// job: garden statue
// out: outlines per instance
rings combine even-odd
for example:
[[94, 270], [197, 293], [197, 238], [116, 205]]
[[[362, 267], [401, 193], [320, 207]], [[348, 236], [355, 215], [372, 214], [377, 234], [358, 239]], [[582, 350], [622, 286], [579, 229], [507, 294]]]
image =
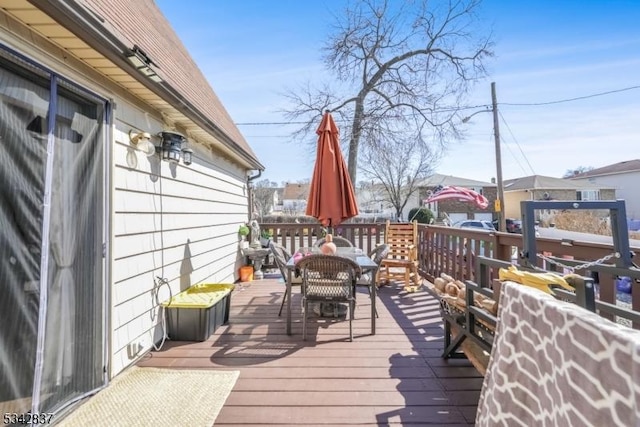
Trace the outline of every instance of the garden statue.
[[261, 248], [262, 246], [260, 240], [261, 234], [259, 225], [256, 219], [252, 219], [249, 224], [251, 231], [250, 235], [251, 239], [250, 247], [255, 248]]

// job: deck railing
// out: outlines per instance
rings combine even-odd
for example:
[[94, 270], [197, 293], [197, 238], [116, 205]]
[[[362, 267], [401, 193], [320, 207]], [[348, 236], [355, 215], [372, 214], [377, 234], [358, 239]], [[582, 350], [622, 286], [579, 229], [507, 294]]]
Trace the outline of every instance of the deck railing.
[[[264, 223], [260, 224], [261, 230], [271, 231], [273, 241], [282, 245], [288, 249], [291, 253], [302, 247], [311, 247], [315, 241], [323, 236], [323, 229], [320, 224], [274, 223]], [[334, 234], [345, 238], [349, 240], [357, 247], [361, 248], [368, 253], [371, 248], [375, 248], [379, 244], [384, 242], [384, 234], [385, 224], [381, 223], [372, 223], [368, 224], [342, 224], [334, 230]]]
[[[443, 272], [457, 279], [477, 281], [476, 257], [483, 256], [509, 262], [520, 263], [519, 253], [523, 250], [523, 237], [518, 234], [479, 231], [440, 226], [420, 224], [418, 228], [419, 238], [419, 271], [422, 276], [431, 281]], [[565, 273], [570, 271], [557, 265], [559, 264], [574, 268], [579, 275], [596, 275], [599, 286], [599, 301], [598, 308], [602, 316], [611, 319], [616, 315], [634, 320], [634, 328], [640, 329], [637, 313], [629, 314], [617, 307], [615, 279], [619, 276], [626, 276], [640, 280], [640, 269], [615, 267], [615, 258], [590, 266], [586, 269], [577, 269], [582, 264], [602, 259], [614, 253], [613, 243], [608, 244], [574, 241], [568, 244], [560, 239], [536, 238], [538, 254], [544, 255], [545, 259], [540, 258], [538, 267]], [[314, 241], [322, 236], [322, 227], [318, 224], [266, 223], [261, 225], [261, 229], [272, 231], [274, 241], [283, 245], [292, 253], [299, 248], [313, 245]], [[334, 230], [334, 234], [347, 238], [356, 246], [361, 248], [367, 253], [378, 244], [384, 242], [385, 223], [370, 223], [368, 224], [342, 224]], [[640, 312], [640, 290], [631, 293], [631, 311]], [[640, 247], [631, 247], [632, 252], [640, 254]], [[489, 274], [497, 278], [497, 271], [489, 270]]]

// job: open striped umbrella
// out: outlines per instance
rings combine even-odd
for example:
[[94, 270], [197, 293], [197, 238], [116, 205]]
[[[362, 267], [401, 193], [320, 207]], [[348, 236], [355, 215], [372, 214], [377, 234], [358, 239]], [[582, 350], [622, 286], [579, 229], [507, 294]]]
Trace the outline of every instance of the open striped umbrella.
[[424, 203], [429, 203], [441, 200], [453, 199], [454, 200], [467, 201], [473, 203], [481, 209], [485, 209], [488, 207], [489, 203], [485, 196], [467, 188], [454, 186], [438, 187], [431, 196], [424, 201]]

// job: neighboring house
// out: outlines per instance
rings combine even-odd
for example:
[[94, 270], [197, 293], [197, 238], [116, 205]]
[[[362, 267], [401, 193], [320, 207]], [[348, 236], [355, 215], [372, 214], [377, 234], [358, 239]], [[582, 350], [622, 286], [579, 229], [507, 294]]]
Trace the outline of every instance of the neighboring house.
[[254, 187], [252, 193], [253, 194], [254, 212], [258, 213], [260, 221], [263, 221], [262, 217], [270, 215], [275, 211], [278, 204], [278, 189], [274, 187]]
[[[4, 413], [54, 413], [106, 385], [109, 380], [138, 359], [162, 338], [161, 302], [196, 283], [234, 282], [241, 259], [238, 253], [238, 226], [248, 219], [247, 175], [264, 168], [153, 0], [16, 0], [2, 2], [0, 13], [0, 291], [0, 406]], [[162, 161], [155, 148], [161, 145], [180, 162]], [[189, 165], [189, 150], [179, 151], [180, 133], [185, 136], [194, 157]]]
[[[423, 206], [431, 210], [438, 220], [449, 219], [452, 224], [468, 219], [472, 219], [492, 221], [494, 218], [494, 204], [496, 197], [496, 184], [491, 182], [478, 181], [460, 177], [438, 174], [433, 174], [420, 183], [418, 191], [407, 204], [404, 215], [408, 220], [408, 211], [414, 207]], [[486, 197], [490, 203], [488, 209], [482, 209], [469, 202], [454, 200], [444, 200], [427, 204], [423, 203], [433, 192], [439, 186], [454, 186], [468, 188]]]
[[278, 187], [275, 189], [274, 200], [274, 205], [273, 212], [278, 214], [282, 213], [283, 207], [283, 199], [284, 187]]
[[288, 215], [303, 215], [305, 214], [308, 197], [310, 186], [310, 184], [290, 183], [286, 183], [282, 195], [282, 213]]
[[384, 219], [395, 219], [396, 214], [395, 209], [387, 200], [389, 198], [383, 185], [378, 183], [372, 183], [363, 181], [354, 189], [359, 212], [358, 218], [367, 218], [376, 221]]
[[613, 164], [588, 171], [570, 178], [573, 181], [587, 183], [595, 187], [607, 187], [615, 189], [615, 196], [619, 199], [624, 199], [626, 208], [627, 218], [633, 220], [640, 220], [640, 191], [638, 191], [638, 185], [640, 182], [640, 159], [634, 159]]
[[[506, 216], [512, 218], [521, 218], [520, 202], [531, 200], [611, 200], [616, 198], [616, 190], [610, 186], [602, 186], [596, 185], [586, 182], [582, 182], [566, 179], [536, 175], [528, 176], [504, 181], [504, 187], [505, 208]], [[543, 219], [551, 213], [549, 212], [541, 212], [537, 219]]]

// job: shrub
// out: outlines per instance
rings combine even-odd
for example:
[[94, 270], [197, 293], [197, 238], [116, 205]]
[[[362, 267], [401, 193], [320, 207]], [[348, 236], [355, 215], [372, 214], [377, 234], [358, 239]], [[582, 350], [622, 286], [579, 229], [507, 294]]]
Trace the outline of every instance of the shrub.
[[557, 213], [552, 219], [551, 222], [555, 223], [556, 228], [571, 231], [611, 236], [611, 230], [609, 225], [605, 219], [595, 214], [595, 212], [589, 211], [565, 211]]
[[434, 220], [434, 216], [433, 212], [426, 208], [414, 208], [409, 211], [408, 219], [411, 221], [416, 219], [418, 223], [429, 224]]

